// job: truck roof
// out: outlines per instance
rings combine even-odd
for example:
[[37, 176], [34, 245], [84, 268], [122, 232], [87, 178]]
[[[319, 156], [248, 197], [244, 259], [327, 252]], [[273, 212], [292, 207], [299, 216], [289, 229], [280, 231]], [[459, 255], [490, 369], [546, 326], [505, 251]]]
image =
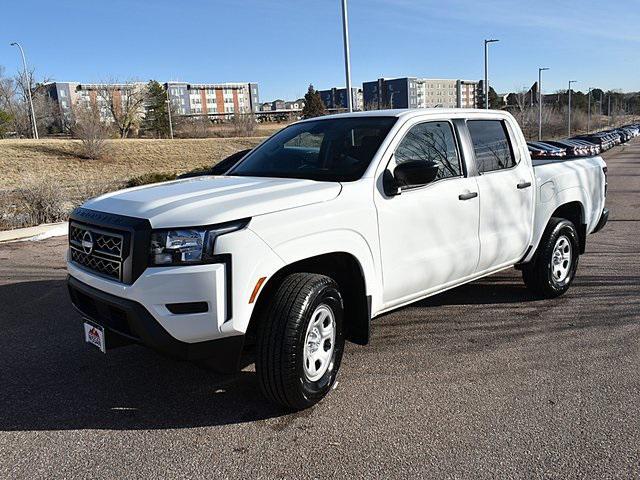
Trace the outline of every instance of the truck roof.
[[463, 115], [483, 116], [484, 114], [508, 116], [509, 114], [501, 110], [472, 109], [454, 108], [415, 108], [413, 109], [393, 109], [373, 110], [341, 113], [329, 115], [302, 120], [303, 121], [326, 119], [354, 117], [379, 117], [383, 116], [387, 117], [408, 118], [419, 116], [427, 116], [431, 115], [440, 117], [445, 116], [457, 117]]

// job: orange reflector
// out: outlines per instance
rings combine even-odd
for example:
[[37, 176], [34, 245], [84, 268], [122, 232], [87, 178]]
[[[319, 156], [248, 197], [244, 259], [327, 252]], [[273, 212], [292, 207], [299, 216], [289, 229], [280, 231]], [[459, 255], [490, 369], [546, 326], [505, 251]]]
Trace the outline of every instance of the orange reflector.
[[254, 303], [255, 300], [259, 292], [261, 287], [266, 279], [266, 277], [261, 277], [257, 282], [255, 286], [251, 295], [248, 303], [250, 304]]

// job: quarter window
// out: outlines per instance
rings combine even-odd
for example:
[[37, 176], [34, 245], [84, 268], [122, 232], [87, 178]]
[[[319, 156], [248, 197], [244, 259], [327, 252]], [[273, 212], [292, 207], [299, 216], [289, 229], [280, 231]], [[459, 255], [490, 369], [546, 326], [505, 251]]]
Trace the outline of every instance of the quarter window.
[[428, 122], [414, 126], [402, 140], [395, 153], [396, 164], [416, 160], [436, 163], [439, 167], [437, 179], [456, 177], [462, 175], [461, 165], [452, 128], [448, 122]]
[[514, 167], [516, 163], [504, 122], [496, 120], [475, 120], [467, 122], [468, 128], [472, 141], [478, 170], [480, 173], [487, 172]]

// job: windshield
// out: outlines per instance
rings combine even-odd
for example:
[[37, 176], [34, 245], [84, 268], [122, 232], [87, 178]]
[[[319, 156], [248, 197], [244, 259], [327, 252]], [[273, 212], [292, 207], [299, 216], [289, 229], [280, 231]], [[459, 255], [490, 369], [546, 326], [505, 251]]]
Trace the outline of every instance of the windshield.
[[292, 125], [275, 134], [248, 155], [226, 174], [234, 176], [248, 176], [294, 178], [340, 182], [357, 180], [361, 178], [384, 139], [395, 122], [396, 117], [347, 117], [309, 121]]

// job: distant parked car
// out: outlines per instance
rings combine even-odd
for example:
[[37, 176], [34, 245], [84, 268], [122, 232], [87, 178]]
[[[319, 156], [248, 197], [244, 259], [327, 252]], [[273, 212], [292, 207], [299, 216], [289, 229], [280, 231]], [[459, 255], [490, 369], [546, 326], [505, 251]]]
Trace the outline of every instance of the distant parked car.
[[544, 158], [545, 153], [544, 150], [540, 149], [541, 148], [534, 147], [528, 143], [527, 144], [527, 145], [531, 158], [534, 159]]
[[616, 134], [620, 136], [620, 143], [625, 143], [630, 140], [631, 136], [625, 129], [621, 128], [612, 131]]
[[611, 148], [615, 145], [615, 141], [613, 136], [609, 133], [605, 132], [597, 132], [599, 133], [581, 135], [571, 138], [574, 139], [581, 140], [585, 140], [600, 146], [602, 151], [605, 151]]
[[600, 154], [602, 150], [601, 146], [595, 143], [582, 139], [569, 139], [565, 141], [570, 141], [582, 145], [589, 150], [589, 154], [592, 155], [598, 155]]
[[567, 155], [565, 148], [562, 148], [543, 142], [532, 141], [534, 142], [527, 142], [527, 145], [543, 152], [532, 158], [559, 158], [563, 157]]
[[588, 156], [592, 154], [590, 148], [576, 141], [568, 140], [563, 140], [561, 141], [544, 141], [548, 144], [557, 147], [565, 149], [567, 156], [571, 157], [575, 157]]

